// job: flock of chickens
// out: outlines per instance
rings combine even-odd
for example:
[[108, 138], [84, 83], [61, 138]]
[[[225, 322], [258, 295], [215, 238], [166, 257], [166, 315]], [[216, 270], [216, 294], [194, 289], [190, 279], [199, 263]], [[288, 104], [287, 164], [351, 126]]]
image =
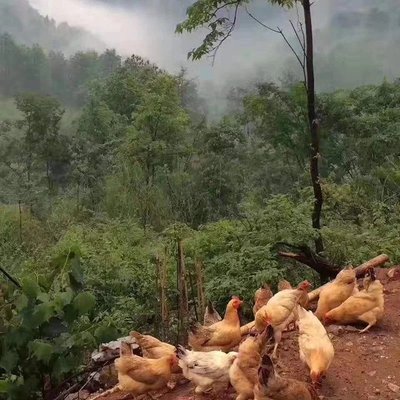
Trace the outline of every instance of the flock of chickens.
[[[340, 324], [364, 323], [368, 325], [361, 332], [365, 332], [383, 317], [384, 309], [383, 285], [376, 278], [375, 272], [372, 268], [367, 270], [362, 289], [358, 288], [355, 271], [350, 267], [339, 272], [335, 279], [321, 289], [315, 313], [308, 311], [310, 297], [308, 292], [311, 286], [307, 281], [300, 283], [297, 288], [292, 288], [287, 281], [280, 282], [277, 292], [274, 296], [267, 284], [255, 292], [254, 321], [241, 327], [238, 311], [243, 302], [234, 295], [227, 305], [223, 320], [210, 304], [207, 308], [203, 325], [197, 324], [191, 325], [189, 335], [190, 351], [182, 346], [176, 347], [170, 344], [162, 342], [151, 336], [133, 332], [131, 334], [142, 349], [143, 357], [133, 355], [130, 346], [125, 343], [121, 343], [120, 356], [115, 362], [119, 384], [108, 392], [122, 391], [134, 395], [141, 395], [170, 386], [172, 374], [180, 373], [195, 385], [195, 394], [204, 394], [226, 390], [231, 384], [237, 393], [236, 400], [309, 400], [318, 399], [317, 390], [329, 368], [334, 357], [334, 348], [324, 325], [333, 323]], [[299, 358], [309, 367], [311, 384], [280, 376], [275, 370], [272, 360], [277, 358], [277, 350], [282, 338], [282, 331], [298, 329]], [[105, 392], [93, 399], [104, 396]]]

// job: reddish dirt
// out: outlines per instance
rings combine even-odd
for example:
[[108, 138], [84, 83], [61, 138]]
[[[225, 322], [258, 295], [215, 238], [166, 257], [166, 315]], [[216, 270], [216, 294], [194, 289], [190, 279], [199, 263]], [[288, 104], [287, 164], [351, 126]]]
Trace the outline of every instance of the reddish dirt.
[[[385, 286], [385, 316], [379, 325], [374, 327], [368, 332], [361, 334], [353, 329], [338, 331], [335, 326], [329, 328], [330, 334], [335, 350], [335, 357], [319, 392], [321, 399], [342, 400], [376, 400], [381, 399], [400, 400], [400, 284], [400, 280], [388, 282], [385, 270], [377, 270], [378, 277]], [[298, 353], [297, 332], [286, 332], [284, 336], [284, 340], [278, 351], [279, 360], [276, 368], [281, 375], [305, 381], [309, 379], [308, 371], [299, 358]], [[193, 387], [189, 384], [185, 384], [157, 398], [161, 400], [193, 400]], [[235, 398], [234, 391], [222, 396], [196, 396], [196, 400], [230, 400]], [[106, 397], [102, 397], [101, 400], [115, 400], [128, 399], [128, 397], [116, 394]]]

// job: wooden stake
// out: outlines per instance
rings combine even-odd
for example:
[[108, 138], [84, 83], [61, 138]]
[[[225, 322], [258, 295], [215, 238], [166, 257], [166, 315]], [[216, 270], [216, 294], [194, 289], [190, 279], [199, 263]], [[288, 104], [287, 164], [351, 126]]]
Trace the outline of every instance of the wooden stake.
[[204, 269], [203, 264], [200, 260], [196, 260], [195, 263], [196, 281], [197, 291], [197, 295], [199, 306], [199, 315], [203, 316], [205, 311], [206, 304], [204, 286]]
[[178, 338], [181, 343], [186, 343], [186, 339], [187, 334], [186, 330], [188, 321], [188, 295], [186, 277], [186, 269], [183, 250], [183, 245], [182, 240], [178, 240], [178, 263], [177, 267], [179, 299], [178, 316]]

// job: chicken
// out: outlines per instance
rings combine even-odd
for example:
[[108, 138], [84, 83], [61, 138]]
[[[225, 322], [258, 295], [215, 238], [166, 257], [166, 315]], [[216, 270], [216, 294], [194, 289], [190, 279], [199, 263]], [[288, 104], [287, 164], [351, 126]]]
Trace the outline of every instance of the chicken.
[[299, 338], [298, 336], [300, 355], [300, 359], [310, 367], [310, 375], [313, 384], [320, 384], [322, 376], [324, 376], [329, 367], [330, 366], [334, 356], [334, 348], [325, 328], [320, 321], [311, 311], [307, 311], [299, 305], [298, 308], [298, 318]]
[[334, 281], [324, 287], [323, 288], [320, 293], [317, 308], [314, 314], [321, 320], [327, 312], [337, 307], [350, 297], [352, 294], [356, 285], [356, 275], [354, 270], [351, 268], [341, 270], [337, 275]]
[[173, 345], [163, 342], [152, 336], [148, 335], [143, 335], [138, 332], [134, 331], [129, 334], [134, 338], [140, 347], [143, 353], [143, 357], [153, 359], [158, 359], [167, 355], [175, 354], [176, 349]]
[[273, 335], [273, 330], [271, 326], [268, 326], [263, 333], [250, 336], [243, 342], [240, 344], [239, 349], [238, 356], [233, 363], [229, 371], [230, 381], [237, 393], [236, 400], [249, 400], [254, 398], [254, 387], [258, 380], [258, 371], [261, 360], [261, 353], [267, 341]]
[[254, 300], [253, 313], [255, 317], [256, 312], [263, 306], [266, 305], [270, 298], [272, 298], [273, 294], [270, 288], [267, 284], [263, 284], [255, 293]]
[[[143, 335], [138, 332], [133, 331], [129, 334], [135, 339], [142, 351], [143, 357], [153, 359], [158, 359], [163, 357], [167, 355], [175, 355], [176, 347], [168, 343], [163, 342], [156, 338], [152, 336], [148, 335]], [[178, 365], [175, 365], [172, 370], [173, 373], [180, 373], [181, 371]]]
[[275, 372], [273, 364], [269, 356], [264, 354], [259, 371], [259, 381], [254, 390], [254, 400], [319, 400], [318, 394], [312, 386], [298, 380], [281, 377]]
[[211, 301], [209, 301], [207, 306], [206, 307], [204, 317], [204, 326], [209, 326], [213, 324], [222, 320], [221, 316], [220, 315], [214, 307]]
[[240, 321], [238, 311], [243, 302], [236, 296], [233, 295], [226, 308], [226, 312], [224, 318], [220, 321], [213, 324], [207, 327], [197, 324], [191, 325], [189, 336], [189, 345], [196, 351], [212, 351], [216, 350], [229, 351], [239, 344], [241, 340]]
[[[367, 291], [369, 287], [371, 282], [376, 280], [376, 274], [374, 269], [372, 268], [370, 268], [366, 270], [365, 275], [363, 281], [363, 288]], [[353, 294], [355, 294], [354, 292]]]
[[144, 394], [154, 390], [158, 390], [166, 386], [170, 379], [172, 366], [177, 365], [177, 359], [175, 354], [164, 356], [158, 359], [149, 359], [140, 357], [132, 354], [131, 346], [123, 341], [120, 348], [120, 357], [115, 360], [115, 365], [118, 375], [118, 385], [94, 398], [92, 400], [99, 398], [118, 391], [125, 392], [135, 396]]
[[187, 350], [183, 346], [178, 346], [177, 355], [179, 361], [179, 365], [182, 369], [183, 375], [195, 384], [195, 394], [201, 394], [213, 390], [218, 391], [222, 389], [226, 389], [229, 384], [229, 369], [239, 353], [233, 352], [225, 353], [221, 351], [200, 352]]
[[262, 307], [257, 313], [255, 319], [255, 327], [258, 332], [262, 332], [267, 325], [272, 325], [274, 331], [275, 347], [274, 345], [273, 357], [276, 357], [277, 348], [281, 339], [283, 330], [292, 322], [297, 319], [297, 304], [303, 293], [307, 293], [311, 286], [308, 281], [301, 282], [297, 289], [285, 289], [275, 294], [269, 301], [267, 305]]
[[349, 298], [339, 306], [330, 311], [325, 314], [324, 321], [327, 324], [333, 323], [340, 324], [350, 324], [360, 322], [366, 323], [367, 325], [364, 329], [360, 330], [360, 333], [364, 333], [382, 319], [384, 312], [384, 299], [383, 286], [380, 281], [375, 278], [375, 273], [369, 275], [370, 282], [367, 283], [365, 288]]
[[278, 291], [281, 291], [287, 289], [293, 289], [293, 288], [290, 283], [286, 280], [282, 279], [284, 280], [280, 280], [278, 284]]

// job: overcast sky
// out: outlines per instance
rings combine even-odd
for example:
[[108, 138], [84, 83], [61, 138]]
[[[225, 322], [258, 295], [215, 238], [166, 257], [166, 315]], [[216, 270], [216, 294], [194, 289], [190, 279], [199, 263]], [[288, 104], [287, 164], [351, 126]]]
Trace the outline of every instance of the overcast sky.
[[[208, 79], [217, 80], [245, 74], [256, 67], [258, 63], [272, 60], [268, 64], [272, 66], [279, 53], [288, 54], [287, 50], [279, 37], [254, 24], [243, 11], [232, 40], [227, 41], [221, 50], [212, 68], [210, 59], [194, 63], [187, 61], [187, 52], [200, 43], [204, 32], [180, 35], [174, 33], [176, 24], [184, 19], [186, 9], [190, 1], [182, 0], [140, 0], [132, 1], [130, 7], [111, 6], [98, 0], [29, 0], [31, 4], [43, 14], [48, 15], [58, 22], [67, 21], [69, 24], [82, 27], [95, 34], [110, 47], [115, 47], [124, 57], [134, 53], [150, 59], [165, 68], [176, 71], [182, 66], [188, 67], [192, 74]], [[276, 7], [266, 6], [264, 0], [259, 5], [255, 4], [252, 8], [256, 13], [262, 4], [263, 14], [261, 18], [273, 26], [279, 25], [288, 28], [287, 23], [289, 13]], [[315, 26], [324, 24], [319, 16]], [[276, 70], [269, 71], [271, 75], [281, 68], [276, 64]], [[320, 15], [317, 4], [314, 13]], [[127, 0], [123, 3], [129, 4]]]
[[[250, 76], [255, 76], [259, 79], [278, 79], [290, 67], [295, 66], [290, 51], [279, 36], [262, 28], [242, 12], [233, 36], [223, 44], [213, 67], [209, 58], [198, 62], [187, 61], [187, 53], [201, 42], [205, 31], [192, 34], [177, 35], [174, 31], [177, 23], [184, 19], [187, 6], [194, 0], [28, 0], [42, 15], [48, 15], [58, 22], [67, 21], [70, 25], [82, 27], [96, 35], [109, 47], [116, 48], [118, 52], [124, 56], [136, 54], [149, 59], [172, 72], [177, 72], [182, 65], [187, 68], [191, 76], [202, 82], [203, 91], [205, 81], [212, 82], [208, 87], [213, 89], [227, 83], [234, 86]], [[353, 39], [347, 36], [339, 42], [326, 28], [335, 12], [344, 11], [350, 15], [351, 10], [362, 11], [370, 7], [384, 7], [395, 12], [400, 0], [315, 0], [312, 8], [314, 29], [316, 33], [316, 49], [322, 53], [327, 52], [338, 43], [346, 44]], [[398, 70], [393, 71], [400, 62], [399, 46], [393, 47], [385, 37], [375, 45], [381, 54], [371, 62], [382, 65], [369, 66], [373, 71], [365, 74], [356, 72], [349, 76], [346, 85], [367, 83], [372, 80], [381, 81], [386, 73], [389, 77], [396, 74]], [[289, 19], [297, 20], [296, 10], [289, 12], [268, 4], [266, 0], [253, 0], [250, 8], [261, 20], [274, 27], [279, 26], [290, 34]], [[361, 67], [365, 62], [366, 53], [368, 58], [368, 42], [354, 50], [354, 62]], [[341, 56], [340, 52], [335, 54], [336, 59]], [[381, 68], [386, 61], [387, 67]], [[375, 37], [379, 37], [379, 32], [376, 32]], [[339, 83], [344, 80], [340, 76]]]

